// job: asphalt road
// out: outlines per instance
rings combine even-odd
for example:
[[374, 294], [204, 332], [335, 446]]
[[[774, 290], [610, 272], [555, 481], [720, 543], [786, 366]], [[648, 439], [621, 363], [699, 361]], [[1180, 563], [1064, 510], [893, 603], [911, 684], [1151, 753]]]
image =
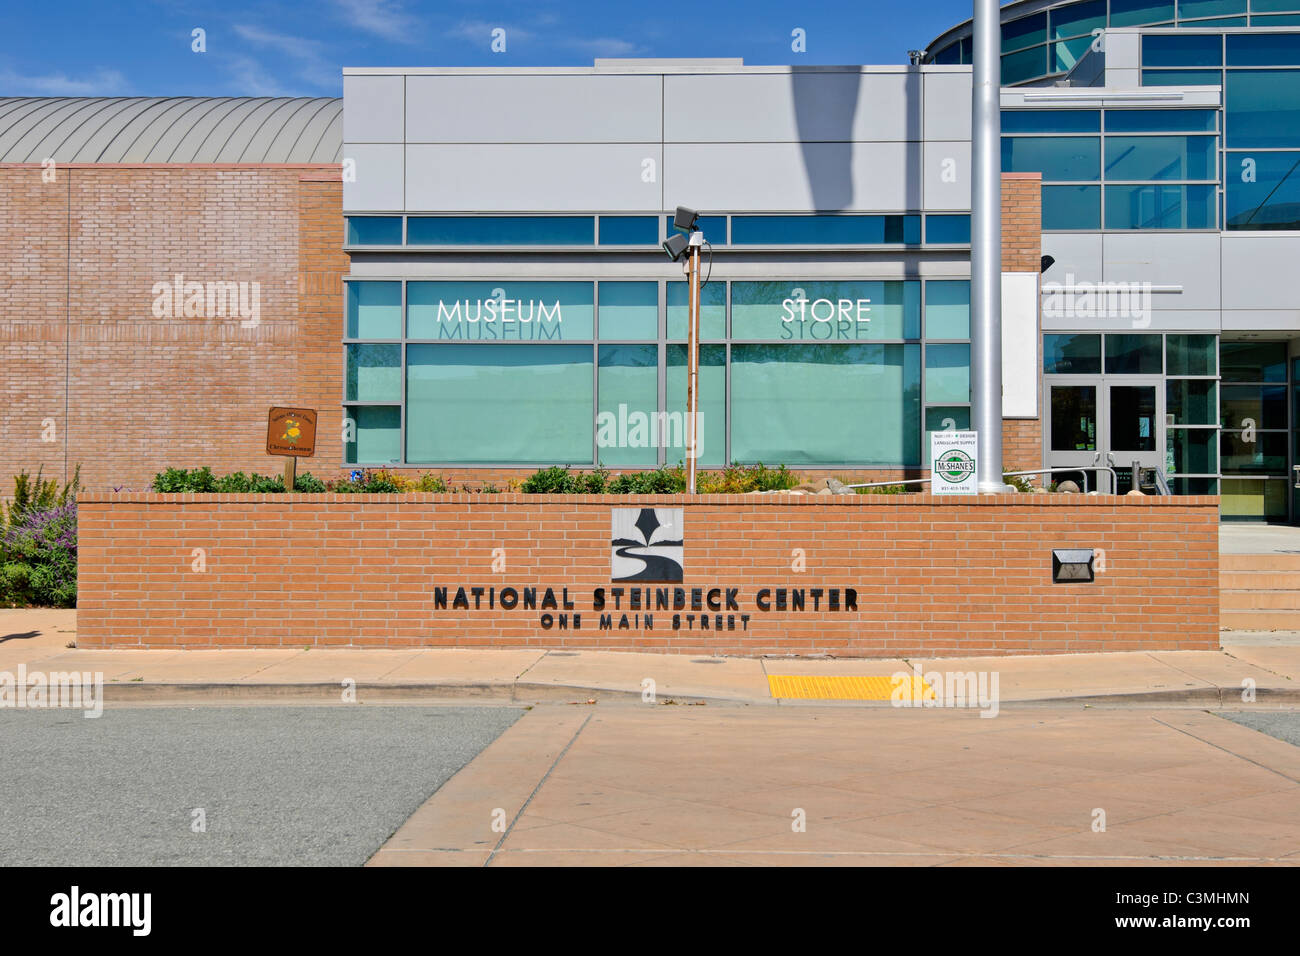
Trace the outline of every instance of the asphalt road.
[[[524, 711], [505, 707], [355, 706], [319, 707], [109, 707], [99, 719], [87, 719], [78, 711], [0, 711], [0, 865], [361, 865], [419, 805], [512, 724]], [[202, 809], [207, 832], [195, 832], [196, 810]]]
[[1300, 712], [1290, 711], [1258, 711], [1254, 712], [1224, 713], [1223, 715], [1234, 722], [1269, 735], [1300, 748]]

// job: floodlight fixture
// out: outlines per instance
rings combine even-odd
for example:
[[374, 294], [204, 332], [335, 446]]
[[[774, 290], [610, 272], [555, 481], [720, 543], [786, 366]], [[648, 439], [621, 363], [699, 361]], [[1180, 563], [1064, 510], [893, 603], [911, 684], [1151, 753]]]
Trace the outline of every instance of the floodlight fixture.
[[689, 233], [694, 230], [699, 216], [699, 212], [688, 207], [677, 206], [673, 224], [675, 228], [687, 233]]
[[676, 233], [665, 240], [662, 244], [664, 250], [670, 259], [675, 262], [679, 260], [689, 247], [690, 241], [686, 235], [680, 233]]

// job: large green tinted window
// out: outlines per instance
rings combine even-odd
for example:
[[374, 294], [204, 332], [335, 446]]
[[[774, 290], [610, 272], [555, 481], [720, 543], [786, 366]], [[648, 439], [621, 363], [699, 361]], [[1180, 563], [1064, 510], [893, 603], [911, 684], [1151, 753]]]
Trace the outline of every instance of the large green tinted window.
[[1052, 48], [1054, 52], [1054, 72], [1068, 72], [1088, 53], [1094, 41], [1091, 35], [1055, 43]]
[[1217, 374], [1217, 336], [1210, 334], [1201, 335], [1191, 334], [1168, 334], [1166, 338], [1166, 374], [1173, 376], [1213, 376]]
[[1001, 142], [1002, 172], [1041, 172], [1044, 181], [1091, 181], [1100, 179], [1100, 140], [1095, 137], [1052, 136], [1048, 137], [1003, 137]]
[[925, 311], [926, 337], [930, 339], [968, 339], [970, 334], [970, 282], [966, 280], [931, 280], [926, 284], [925, 291], [926, 298]]
[[1107, 136], [1105, 151], [1107, 180], [1207, 180], [1216, 178], [1215, 159], [1216, 138], [1208, 136], [1188, 136], [1165, 135], [1161, 136]]
[[1175, 14], [1174, 0], [1110, 0], [1110, 27], [1135, 26], [1159, 23], [1174, 20]]
[[875, 345], [770, 344], [732, 346], [732, 457], [739, 462], [782, 462], [792, 464], [918, 465], [920, 458], [920, 348], [916, 345]]
[[402, 245], [402, 217], [353, 217], [347, 217], [346, 243], [350, 245]]
[[1062, 110], [1008, 109], [1001, 112], [1002, 134], [1027, 133], [1099, 133], [1101, 128], [1100, 110]]
[[346, 464], [394, 464], [400, 462], [400, 424], [401, 412], [398, 407], [354, 407], [347, 409], [346, 413], [353, 426], [351, 433], [352, 440], [345, 442], [344, 455]]
[[1093, 334], [1045, 334], [1043, 338], [1044, 374], [1097, 374], [1101, 372], [1101, 336]]
[[1180, 19], [1223, 16], [1224, 15], [1246, 13], [1247, 9], [1247, 0], [1178, 0], [1178, 14]]
[[1217, 110], [1177, 109], [1151, 110], [1128, 109], [1107, 110], [1106, 119], [1107, 133], [1160, 132], [1214, 132], [1217, 128]]
[[[700, 329], [699, 334], [702, 341], [721, 340], [726, 337], [726, 287], [724, 282], [712, 282], [701, 287]], [[686, 341], [689, 337], [689, 288], [687, 282], [671, 282], [666, 285], [667, 321], [667, 335], [670, 340]]]
[[1229, 230], [1300, 230], [1300, 152], [1258, 152], [1232, 152], [1225, 154], [1226, 217], [1225, 228]]
[[556, 341], [591, 340], [594, 330], [593, 284], [589, 282], [409, 282], [407, 287], [408, 333], [409, 338], [454, 341]]
[[347, 282], [347, 338], [394, 339], [401, 337], [401, 282], [388, 282], [366, 281], [364, 282]]
[[946, 404], [965, 403], [970, 401], [970, 346], [966, 344], [933, 344], [927, 346], [925, 356], [925, 395], [927, 403], [941, 403]]
[[955, 215], [930, 214], [925, 217], [925, 242], [929, 244], [969, 244], [971, 240], [971, 217], [965, 214]]
[[1221, 86], [1223, 81], [1223, 74], [1221, 70], [1199, 70], [1189, 69], [1185, 70], [1167, 69], [1144, 69], [1141, 73], [1141, 85], [1146, 86]]
[[1286, 468], [1287, 436], [1286, 432], [1260, 432], [1255, 434], [1252, 441], [1246, 441], [1244, 432], [1220, 431], [1220, 452], [1223, 472], [1250, 474], [1283, 474]]
[[1228, 66], [1291, 66], [1300, 65], [1300, 34], [1255, 34], [1230, 34], [1226, 36], [1226, 57]]
[[1201, 379], [1168, 379], [1166, 383], [1166, 413], [1173, 416], [1173, 425], [1216, 425], [1216, 384], [1213, 380]]
[[915, 281], [825, 281], [805, 282], [771, 281], [767, 282], [736, 282], [732, 284], [732, 338], [783, 341], [843, 341], [920, 338], [920, 283]]
[[[726, 464], [726, 347], [721, 345], [701, 346], [698, 385], [699, 389], [700, 443], [698, 464], [706, 466]], [[688, 348], [682, 345], [668, 345], [666, 351], [666, 398], [668, 439], [665, 443], [665, 460], [669, 465], [684, 461], [686, 444], [685, 435], [688, 389]]]
[[1211, 185], [1107, 185], [1105, 192], [1105, 224], [1107, 229], [1214, 229], [1216, 219], [1214, 199], [1215, 187]]
[[1141, 62], [1143, 67], [1197, 67], [1222, 65], [1222, 37], [1217, 34], [1155, 34], [1142, 37]]
[[1041, 46], [1001, 56], [1001, 81], [1003, 85], [1012, 85], [1047, 73], [1048, 46]]
[[1052, 36], [1058, 39], [1090, 34], [1093, 29], [1102, 29], [1106, 28], [1107, 7], [1106, 0], [1091, 0], [1091, 2], [1079, 2], [1066, 6], [1059, 7], [1052, 11], [1051, 18]]
[[558, 245], [593, 245], [595, 241], [595, 224], [592, 216], [551, 216], [537, 217], [515, 216], [449, 216], [423, 217], [411, 216], [407, 222], [407, 245], [470, 245], [535, 246]]
[[1224, 382], [1258, 382], [1265, 383], [1286, 382], [1286, 343], [1276, 343], [1222, 342], [1220, 347], [1221, 375]]
[[1002, 39], [1001, 48], [1004, 53], [1045, 42], [1047, 38], [1047, 14], [1038, 14], [1006, 22], [1002, 26]]
[[1101, 227], [1101, 186], [1058, 185], [1041, 187], [1041, 224], [1043, 230], [1095, 230]]
[[1167, 441], [1171, 443], [1174, 464], [1173, 473], [1178, 474], [1212, 474], [1218, 471], [1218, 461], [1217, 432], [1211, 428], [1202, 429], [1172, 428], [1167, 433]]
[[658, 224], [655, 216], [602, 216], [599, 220], [599, 244], [604, 245], [656, 245], [658, 241]]
[[1269, 70], [1229, 70], [1225, 81], [1226, 147], [1300, 147], [1300, 75], [1293, 71]]
[[345, 396], [347, 401], [378, 402], [401, 402], [401, 346], [397, 344], [353, 344], [347, 346], [347, 371]]
[[810, 216], [734, 216], [731, 225], [731, 245], [843, 245], [913, 244], [921, 242], [921, 225], [919, 215], [814, 215]]
[[654, 282], [600, 282], [599, 287], [599, 334], [601, 339], [655, 340], [658, 334], [658, 284]]
[[1220, 426], [1227, 429], [1246, 429], [1248, 419], [1258, 429], [1285, 429], [1287, 424], [1286, 387], [1282, 385], [1223, 385], [1222, 389]]
[[1161, 336], [1153, 334], [1107, 334], [1105, 338], [1105, 373], [1109, 375], [1118, 374], [1150, 374], [1159, 375], [1162, 371], [1162, 349]]
[[593, 355], [591, 346], [502, 344], [470, 345], [409, 345], [407, 359], [407, 460], [412, 463], [592, 464], [594, 401]]
[[[712, 245], [721, 245], [727, 243], [727, 221], [726, 216], [706, 216], [698, 217], [695, 228], [703, 233], [705, 240]], [[674, 227], [674, 216], [664, 217], [666, 235], [670, 236], [676, 233], [682, 233], [686, 231]]]
[[599, 347], [597, 432], [596, 437], [598, 463], [605, 466], [657, 466], [660, 439], [659, 430], [664, 421], [658, 414], [658, 347], [654, 345], [615, 345]]

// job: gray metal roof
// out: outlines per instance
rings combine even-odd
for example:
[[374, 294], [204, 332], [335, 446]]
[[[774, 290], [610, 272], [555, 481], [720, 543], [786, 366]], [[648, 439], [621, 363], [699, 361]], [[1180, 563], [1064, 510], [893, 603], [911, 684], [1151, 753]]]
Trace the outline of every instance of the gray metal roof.
[[0, 163], [38, 163], [50, 158], [59, 163], [318, 163], [341, 163], [343, 101], [337, 98], [241, 97], [13, 97], [0, 99]]

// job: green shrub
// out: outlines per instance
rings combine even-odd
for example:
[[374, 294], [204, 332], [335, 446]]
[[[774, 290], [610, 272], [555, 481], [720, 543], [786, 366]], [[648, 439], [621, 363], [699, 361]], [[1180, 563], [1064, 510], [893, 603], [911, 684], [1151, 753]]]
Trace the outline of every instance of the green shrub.
[[580, 483], [567, 467], [555, 466], [539, 470], [525, 480], [521, 486], [521, 492], [528, 494], [579, 494]]
[[443, 477], [434, 473], [423, 473], [415, 484], [414, 489], [422, 492], [443, 493], [448, 491], [448, 485]]
[[316, 477], [309, 472], [304, 472], [295, 476], [294, 487], [295, 491], [299, 493], [322, 493], [326, 491], [326, 485], [322, 480]]
[[743, 494], [762, 491], [789, 490], [799, 483], [797, 477], [782, 465], [775, 469], [768, 468], [761, 463], [750, 466], [733, 465], [720, 472], [702, 472], [697, 475], [697, 491], [703, 493]]
[[28, 510], [17, 517], [0, 536], [0, 606], [16, 607], [35, 606], [74, 607], [76, 602], [77, 556], [76, 500], [48, 508]]
[[891, 485], [868, 488], [863, 488], [855, 489], [859, 494], [872, 495], [895, 495], [921, 492], [920, 486]]
[[1003, 479], [1006, 484], [1016, 488], [1017, 491], [1023, 493], [1031, 493], [1034, 487], [1028, 476], [1016, 476], [1004, 474]]
[[632, 472], [619, 475], [609, 482], [606, 488], [606, 493], [615, 494], [666, 494], [683, 493], [686, 489], [686, 478], [684, 470], [677, 465], [646, 472]]
[[24, 517], [30, 514], [63, 506], [82, 489], [79, 479], [81, 465], [77, 465], [71, 480], [60, 487], [57, 479], [43, 479], [43, 466], [38, 467], [38, 474], [34, 478], [24, 469], [14, 479], [14, 495], [5, 512], [0, 512], [0, 531], [7, 525], [11, 526], [21, 523]]

